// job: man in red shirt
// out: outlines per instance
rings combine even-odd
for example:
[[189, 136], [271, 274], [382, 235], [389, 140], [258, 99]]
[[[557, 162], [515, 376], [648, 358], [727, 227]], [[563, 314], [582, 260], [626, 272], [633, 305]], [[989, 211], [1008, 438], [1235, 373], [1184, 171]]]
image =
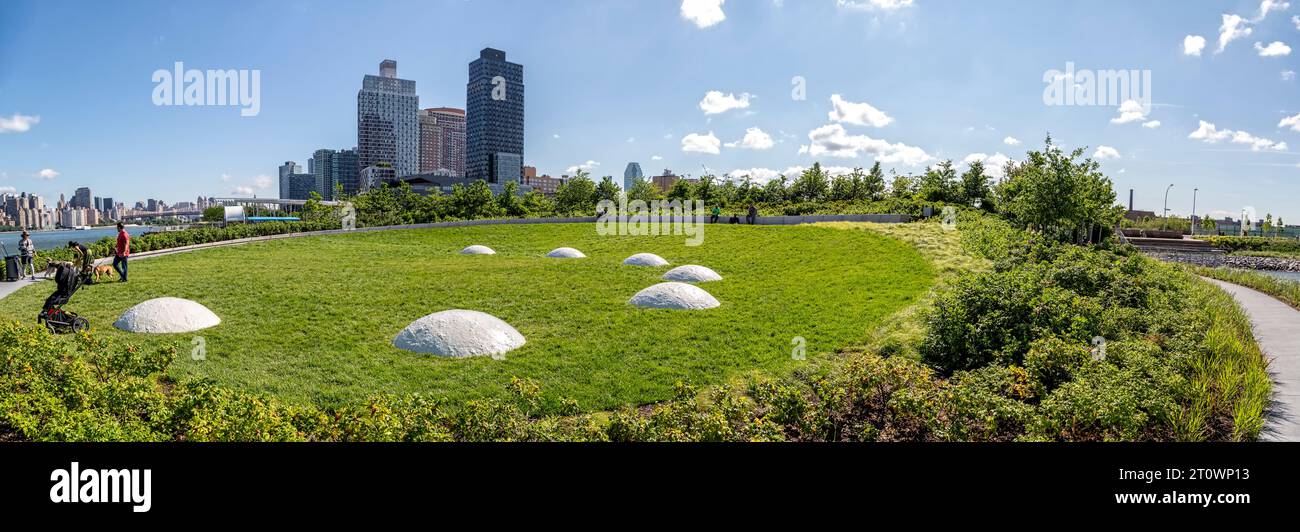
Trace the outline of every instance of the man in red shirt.
[[127, 261], [130, 254], [130, 235], [125, 231], [123, 223], [117, 223], [118, 234], [114, 254], [113, 267], [120, 276], [120, 282], [127, 282]]

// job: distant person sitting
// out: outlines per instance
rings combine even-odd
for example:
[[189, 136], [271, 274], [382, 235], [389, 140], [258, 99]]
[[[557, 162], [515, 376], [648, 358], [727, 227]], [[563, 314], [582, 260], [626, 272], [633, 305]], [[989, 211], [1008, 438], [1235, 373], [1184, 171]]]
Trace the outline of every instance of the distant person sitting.
[[113, 268], [120, 276], [120, 282], [127, 282], [127, 260], [130, 254], [130, 235], [126, 232], [122, 223], [116, 225], [118, 232], [116, 243], [114, 251]]
[[710, 223], [715, 224], [719, 222], [720, 218], [721, 211], [720, 207], [716, 206], [711, 210]]
[[748, 224], [752, 225], [756, 223], [758, 212], [756, 205], [750, 204], [748, 209], [748, 213], [746, 219]]
[[729, 224], [739, 224], [740, 222], [740, 218], [739, 213], [734, 213], [729, 220]]

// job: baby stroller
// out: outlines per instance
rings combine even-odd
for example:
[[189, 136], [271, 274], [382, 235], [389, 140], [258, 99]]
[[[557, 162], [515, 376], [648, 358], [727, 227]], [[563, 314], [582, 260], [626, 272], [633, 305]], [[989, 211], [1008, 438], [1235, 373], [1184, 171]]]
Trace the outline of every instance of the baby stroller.
[[43, 324], [52, 332], [56, 334], [64, 334], [70, 332], [77, 333], [87, 331], [90, 326], [87, 320], [70, 311], [65, 310], [61, 307], [67, 304], [84, 281], [83, 275], [79, 273], [75, 267], [69, 264], [60, 264], [55, 274], [57, 289], [45, 302], [42, 310], [37, 319], [38, 323]]

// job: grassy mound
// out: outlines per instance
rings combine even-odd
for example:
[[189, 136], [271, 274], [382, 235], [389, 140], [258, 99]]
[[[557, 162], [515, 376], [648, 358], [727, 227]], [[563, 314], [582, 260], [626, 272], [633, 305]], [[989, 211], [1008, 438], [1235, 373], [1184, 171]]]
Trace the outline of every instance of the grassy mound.
[[[585, 409], [606, 409], [669, 399], [678, 380], [710, 385], [754, 372], [783, 373], [801, 363], [791, 356], [793, 338], [804, 337], [809, 360], [865, 339], [892, 313], [910, 305], [929, 288], [935, 273], [914, 247], [870, 232], [811, 227], [764, 227], [708, 226], [703, 246], [688, 247], [681, 236], [645, 237], [600, 236], [587, 224], [560, 224], [412, 230], [301, 238], [166, 256], [132, 263], [132, 282], [91, 286], [78, 293], [69, 307], [90, 319], [98, 336], [150, 350], [176, 344], [181, 354], [168, 371], [173, 377], [205, 377], [235, 389], [275, 395], [287, 401], [323, 405], [354, 404], [377, 393], [422, 393], [454, 402], [504, 395], [514, 376], [529, 379], [555, 395], [573, 398]], [[444, 360], [398, 350], [390, 344], [397, 333], [422, 315], [454, 308], [483, 311], [505, 320], [527, 337], [529, 343], [503, 360]], [[625, 303], [633, 293], [659, 282], [660, 270], [621, 266], [622, 259], [635, 252], [653, 252], [676, 264], [702, 264], [717, 270], [726, 280], [708, 285], [722, 307], [693, 313], [637, 309]], [[136, 336], [109, 327], [122, 311], [139, 302], [164, 295], [202, 302], [224, 320], [220, 326], [202, 332], [204, 359], [191, 358], [195, 335]], [[53, 286], [44, 283], [0, 300], [0, 319], [30, 321]], [[548, 261], [542, 255], [560, 245], [580, 248], [591, 258], [579, 261]], [[475, 243], [493, 246], [497, 256], [465, 256], [458, 250]]]

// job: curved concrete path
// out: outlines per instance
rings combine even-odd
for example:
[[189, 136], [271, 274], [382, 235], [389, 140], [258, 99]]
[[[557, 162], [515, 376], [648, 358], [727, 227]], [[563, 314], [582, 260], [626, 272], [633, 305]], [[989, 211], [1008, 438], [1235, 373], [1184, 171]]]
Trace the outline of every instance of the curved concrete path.
[[1261, 348], [1270, 360], [1269, 371], [1275, 384], [1270, 411], [1260, 439], [1266, 441], [1300, 441], [1300, 311], [1264, 293], [1245, 287], [1209, 278], [1205, 278], [1230, 294], [1237, 300], [1251, 320], [1255, 336]]

